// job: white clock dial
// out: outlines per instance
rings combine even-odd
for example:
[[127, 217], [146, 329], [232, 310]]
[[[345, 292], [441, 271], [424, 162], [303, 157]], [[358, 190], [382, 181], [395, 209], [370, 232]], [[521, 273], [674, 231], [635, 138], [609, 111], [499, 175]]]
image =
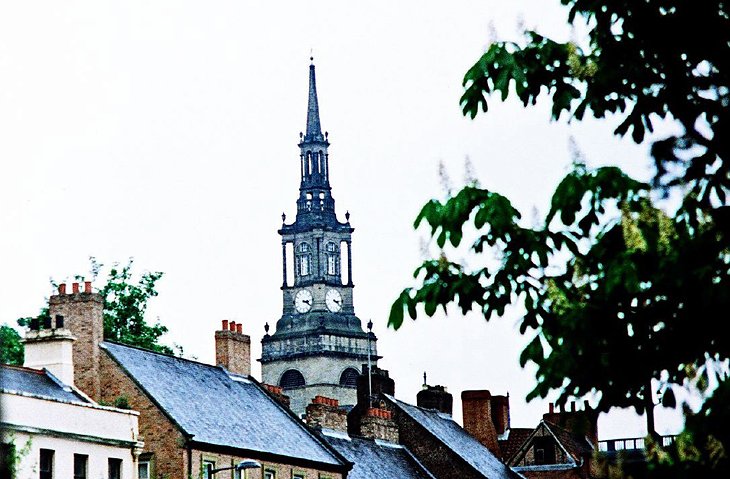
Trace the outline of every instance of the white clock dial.
[[332, 312], [339, 312], [342, 307], [342, 299], [338, 290], [331, 289], [326, 292], [325, 300], [327, 308]]
[[306, 313], [311, 309], [312, 305], [312, 301], [313, 297], [311, 291], [304, 289], [297, 292], [294, 299], [295, 309], [300, 313]]

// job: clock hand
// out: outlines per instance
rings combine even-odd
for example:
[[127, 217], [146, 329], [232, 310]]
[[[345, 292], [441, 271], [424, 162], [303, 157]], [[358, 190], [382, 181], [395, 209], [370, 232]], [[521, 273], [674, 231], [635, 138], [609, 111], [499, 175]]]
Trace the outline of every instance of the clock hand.
[[310, 300], [305, 300], [307, 299], [301, 301], [304, 303], [309, 304], [310, 304]]

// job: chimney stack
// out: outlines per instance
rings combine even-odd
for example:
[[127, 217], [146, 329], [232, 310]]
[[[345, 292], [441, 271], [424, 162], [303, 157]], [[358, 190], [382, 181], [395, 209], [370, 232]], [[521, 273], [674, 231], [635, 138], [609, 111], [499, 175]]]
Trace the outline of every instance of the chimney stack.
[[382, 394], [394, 395], [395, 384], [393, 379], [389, 378], [389, 371], [381, 369], [374, 365], [372, 367], [372, 372], [370, 384], [368, 380], [368, 369], [367, 365], [362, 365], [362, 374], [357, 377], [356, 385], [357, 387], [357, 402], [359, 406], [365, 409], [371, 406], [368, 395], [368, 388], [372, 386], [371, 396], [373, 397]]
[[68, 329], [64, 328], [64, 316], [56, 315], [54, 325], [51, 317], [45, 318], [45, 329], [39, 329], [36, 322], [27, 333], [24, 340], [25, 346], [25, 353], [24, 366], [36, 369], [46, 369], [63, 383], [70, 386], [74, 386], [74, 379], [73, 344], [76, 339]]
[[[72, 293], [68, 294], [66, 284], [59, 285], [57, 294], [53, 295], [49, 298], [49, 315], [44, 326], [48, 326], [48, 319], [55, 321], [55, 336], [67, 334], [74, 339], [72, 349], [73, 381], [69, 381], [97, 402], [101, 399], [100, 356], [100, 345], [103, 340], [103, 310], [104, 300], [100, 294], [92, 292], [91, 283], [86, 281], [84, 291], [80, 292], [79, 283], [72, 283]], [[39, 339], [38, 335], [34, 338], [26, 338], [26, 341]]]
[[232, 373], [248, 376], [251, 372], [250, 345], [250, 336], [246, 335], [242, 333], [242, 325], [232, 321], [223, 320], [221, 330], [215, 332], [215, 340], [216, 364], [222, 366]]
[[339, 404], [338, 400], [318, 395], [313, 398], [311, 403], [306, 408], [306, 423], [312, 427], [328, 429], [345, 432], [347, 431], [347, 412], [339, 408]]
[[570, 402], [570, 408], [566, 407], [560, 408], [559, 403], [555, 409], [551, 402], [549, 406], [549, 412], [543, 415], [543, 419], [548, 422], [555, 424], [577, 435], [586, 437], [592, 444], [597, 445], [598, 441], [597, 421], [598, 413], [590, 407], [586, 400], [584, 403], [584, 410], [577, 410], [575, 402]]
[[491, 451], [498, 457], [502, 456], [498, 441], [496, 429], [492, 417], [492, 396], [488, 390], [474, 390], [472, 391], [463, 391], [461, 396], [462, 400], [463, 416], [463, 425], [465, 430]]
[[287, 408], [290, 408], [290, 397], [284, 394], [283, 388], [279, 386], [272, 385], [264, 383], [262, 384], [275, 398], [278, 402]]
[[372, 407], [367, 409], [360, 421], [360, 435], [368, 438], [377, 439], [393, 443], [399, 443], [399, 433], [398, 428], [392, 417], [392, 412], [384, 407], [384, 404], [377, 407]]
[[498, 438], [510, 429], [510, 418], [509, 397], [509, 393], [505, 396], [499, 395], [493, 395], [491, 398], [491, 416]]
[[423, 389], [417, 393], [417, 405], [423, 408], [437, 410], [443, 413], [450, 415], [452, 414], [453, 406], [453, 398], [451, 394], [447, 392], [446, 387], [439, 385], [435, 386], [431, 386], [424, 384]]

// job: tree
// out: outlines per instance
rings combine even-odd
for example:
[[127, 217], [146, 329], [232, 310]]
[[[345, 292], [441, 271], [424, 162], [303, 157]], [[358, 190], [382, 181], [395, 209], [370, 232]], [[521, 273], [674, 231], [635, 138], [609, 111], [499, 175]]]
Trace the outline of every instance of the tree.
[[[160, 337], [168, 331], [167, 327], [157, 322], [151, 325], [146, 322], [145, 317], [148, 301], [159, 294], [155, 286], [164, 273], [144, 271], [140, 274], [138, 281], [134, 281], [133, 265], [134, 261], [131, 257], [124, 267], [114, 262], [109, 269], [104, 285], [98, 292], [103, 298], [104, 335], [105, 339], [148, 349], [170, 355], [176, 351], [182, 356], [182, 348], [176, 345], [172, 348], [160, 343]], [[0, 329], [0, 363], [15, 364], [23, 364], [23, 345], [19, 334], [12, 327], [3, 325]], [[17, 321], [20, 326], [27, 327], [32, 319], [38, 319], [40, 324], [43, 324], [43, 319], [49, 316], [48, 307], [43, 307], [38, 316], [19, 318]], [[92, 278], [96, 279], [105, 265], [90, 257]], [[83, 276], [76, 276], [76, 280], [84, 280]]]
[[19, 333], [9, 325], [4, 324], [0, 326], [0, 364], [23, 365], [24, 354], [23, 345]]
[[[109, 340], [140, 347], [167, 354], [173, 354], [173, 349], [159, 343], [159, 338], [169, 330], [158, 322], [151, 325], [146, 322], [145, 315], [148, 301], [159, 294], [156, 289], [157, 281], [163, 276], [163, 272], [143, 272], [136, 283], [133, 280], [132, 266], [134, 261], [131, 257], [127, 264], [120, 267], [119, 263], [115, 263], [110, 267], [106, 281], [99, 293], [104, 299], [104, 338]], [[104, 266], [91, 257], [91, 266], [92, 274], [95, 278]]]
[[[533, 228], [522, 225], [522, 216], [505, 196], [470, 185], [443, 201], [432, 200], [423, 207], [414, 224], [427, 223], [439, 247], [461, 245], [466, 224], [477, 230], [471, 248], [478, 255], [488, 248], [499, 252], [500, 263], [492, 268], [486, 259], [475, 270], [448, 259], [448, 250], [416, 269], [417, 287], [404, 289], [392, 306], [389, 324], [398, 329], [406, 312], [415, 320], [420, 305], [428, 316], [454, 302], [464, 313], [476, 307], [488, 318], [502, 315], [509, 304], [523, 301], [526, 311], [520, 331], [534, 336], [521, 355], [521, 365], [529, 361], [537, 364], [537, 384], [527, 399], [558, 391], [561, 401], [597, 393], [599, 410], [631, 406], [647, 415], [648, 431], [654, 433], [652, 380], [662, 382], [662, 403], [675, 406], [674, 388], [691, 387], [703, 394], [703, 384], [727, 379], [719, 364], [730, 356], [730, 337], [718, 333], [716, 319], [730, 307], [727, 291], [730, 278], [730, 208], [726, 200], [730, 184], [728, 165], [730, 22], [724, 1], [691, 3], [668, 0], [630, 1], [561, 0], [568, 8], [569, 24], [584, 18], [589, 30], [587, 47], [553, 41], [534, 31], [526, 32], [523, 43], [502, 42], [491, 45], [464, 77], [463, 112], [472, 117], [488, 109], [487, 97], [498, 92], [503, 101], [514, 93], [527, 107], [544, 94], [551, 100], [553, 120], [565, 113], [578, 122], [587, 113], [619, 123], [614, 132], [642, 143], [658, 118], [673, 120], [683, 132], [654, 142], [651, 149], [657, 171], [652, 185], [633, 180], [617, 167], [590, 169], [578, 162], [556, 188], [544, 224]], [[666, 214], [652, 201], [675, 192], [682, 198], [678, 210]]]

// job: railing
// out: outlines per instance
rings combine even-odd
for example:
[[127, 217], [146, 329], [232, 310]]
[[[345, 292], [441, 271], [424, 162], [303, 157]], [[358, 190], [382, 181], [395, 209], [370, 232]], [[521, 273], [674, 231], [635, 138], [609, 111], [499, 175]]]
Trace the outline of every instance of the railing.
[[[638, 437], [636, 438], [623, 438], [598, 441], [598, 449], [602, 452], [645, 450], [645, 437]], [[660, 436], [660, 442], [663, 448], [671, 445], [675, 441], [676, 435]]]

